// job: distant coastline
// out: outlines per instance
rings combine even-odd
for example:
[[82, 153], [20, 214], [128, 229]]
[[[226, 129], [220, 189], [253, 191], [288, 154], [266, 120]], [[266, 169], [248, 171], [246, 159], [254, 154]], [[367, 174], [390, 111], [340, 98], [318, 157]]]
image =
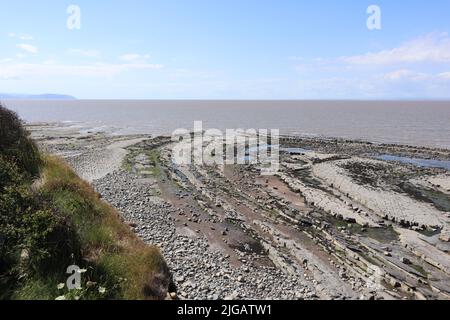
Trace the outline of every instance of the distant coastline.
[[70, 95], [58, 94], [25, 94], [5, 93], [0, 93], [0, 100], [76, 100], [78, 99]]

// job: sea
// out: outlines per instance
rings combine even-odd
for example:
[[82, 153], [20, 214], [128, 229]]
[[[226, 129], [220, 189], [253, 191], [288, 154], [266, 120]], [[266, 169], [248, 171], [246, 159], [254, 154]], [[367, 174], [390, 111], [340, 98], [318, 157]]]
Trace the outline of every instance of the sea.
[[193, 130], [195, 121], [202, 121], [203, 129], [218, 129], [224, 131], [228, 129], [279, 129], [280, 133], [311, 137], [334, 137], [363, 140], [378, 143], [393, 143], [450, 149], [450, 101], [240, 101], [150, 100], [5, 100], [2, 104], [18, 113], [21, 118], [28, 123], [60, 123], [65, 127], [87, 131], [100, 131], [116, 135], [127, 134], [170, 134], [177, 129]]

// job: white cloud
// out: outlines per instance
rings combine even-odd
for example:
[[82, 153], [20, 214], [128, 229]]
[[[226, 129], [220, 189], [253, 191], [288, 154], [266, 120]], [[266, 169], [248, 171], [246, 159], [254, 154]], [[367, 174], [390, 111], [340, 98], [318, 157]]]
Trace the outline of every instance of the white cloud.
[[428, 79], [430, 76], [424, 73], [412, 71], [407, 69], [401, 69], [395, 71], [389, 72], [384, 74], [382, 78], [386, 80], [393, 81], [405, 80], [420, 81]]
[[138, 63], [112, 64], [101, 63], [85, 65], [75, 65], [50, 63], [46, 62], [46, 63], [35, 64], [29, 63], [18, 63], [3, 65], [0, 71], [0, 78], [15, 78], [28, 76], [49, 77], [71, 76], [90, 77], [97, 77], [114, 76], [126, 72], [140, 70], [160, 69], [165, 66], [158, 64], [142, 64]]
[[340, 60], [347, 63], [361, 65], [387, 65], [403, 63], [450, 63], [450, 38], [448, 33], [432, 33], [425, 36], [420, 37], [410, 41], [406, 42], [398, 47], [389, 50], [385, 50], [377, 52], [372, 52], [361, 55], [342, 57]]
[[24, 41], [28, 41], [33, 40], [33, 37], [32, 36], [28, 34], [23, 34], [25, 35], [21, 35], [20, 38], [20, 39]]
[[81, 57], [96, 58], [100, 56], [100, 55], [99, 51], [95, 50], [74, 49], [73, 49], [69, 49], [68, 52], [69, 54], [83, 56]]
[[32, 45], [28, 44], [17, 44], [16, 46], [21, 49], [30, 53], [36, 54], [38, 52], [38, 48]]
[[444, 73], [440, 73], [438, 76], [439, 79], [448, 80], [450, 80], [450, 72], [442, 72]]
[[299, 95], [306, 99], [392, 99], [390, 98], [401, 99], [434, 98], [450, 98], [450, 94], [448, 90], [450, 83], [450, 74], [442, 75], [417, 73], [407, 70], [397, 70], [399, 71], [386, 74], [376, 74], [371, 76], [363, 75], [356, 75], [352, 77], [341, 76], [331, 77], [325, 77], [315, 80], [307, 79], [299, 80], [295, 95]]
[[125, 54], [119, 57], [122, 61], [132, 62], [145, 61], [149, 59], [150, 57], [150, 55], [143, 55], [131, 53], [127, 53], [129, 54]]
[[19, 36], [18, 34], [11, 32], [12, 33], [8, 33], [8, 37], [13, 38], [18, 38], [23, 41], [28, 41], [33, 40], [33, 36], [32, 36], [28, 34], [22, 34]]
[[42, 63], [46, 65], [53, 65], [57, 64], [57, 61], [53, 59], [46, 59], [48, 60], [44, 60]]
[[298, 79], [301, 83], [301, 87], [305, 89], [303, 94], [308, 97], [312, 95], [317, 98], [335, 98], [339, 97], [352, 98], [407, 98], [422, 97], [435, 98], [450, 97], [450, 40], [450, 36], [446, 33], [432, 33], [404, 43], [394, 48], [360, 55], [321, 59], [293, 59]]

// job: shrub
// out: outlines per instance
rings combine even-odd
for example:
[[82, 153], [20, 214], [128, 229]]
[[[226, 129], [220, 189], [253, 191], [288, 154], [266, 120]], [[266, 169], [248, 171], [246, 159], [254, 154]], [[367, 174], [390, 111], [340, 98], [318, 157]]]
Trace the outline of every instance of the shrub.
[[[80, 179], [70, 167], [62, 160], [52, 156], [41, 157], [36, 147], [28, 136], [16, 114], [0, 106], [0, 299], [53, 299], [64, 293], [55, 287], [67, 279], [66, 268], [70, 265], [77, 265], [86, 269], [83, 279], [83, 289], [65, 293], [66, 298], [99, 299], [131, 299], [164, 298], [170, 284], [170, 272], [157, 248], [145, 245], [122, 221], [118, 213], [107, 204], [100, 200], [99, 196], [88, 183]], [[39, 184], [34, 184], [35, 178], [39, 178]]]
[[39, 153], [36, 146], [29, 137], [29, 135], [22, 125], [22, 121], [18, 118], [17, 114], [5, 108], [0, 105], [0, 153], [3, 157], [16, 164], [21, 171], [35, 177], [39, 172], [40, 160]]

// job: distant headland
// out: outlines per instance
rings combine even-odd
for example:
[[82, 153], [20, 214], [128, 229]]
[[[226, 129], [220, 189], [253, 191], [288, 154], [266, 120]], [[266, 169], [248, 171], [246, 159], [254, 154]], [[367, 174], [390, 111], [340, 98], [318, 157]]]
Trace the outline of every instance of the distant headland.
[[4, 93], [0, 93], [0, 99], [3, 100], [76, 100], [78, 99], [74, 97], [69, 95], [57, 94], [24, 94]]

